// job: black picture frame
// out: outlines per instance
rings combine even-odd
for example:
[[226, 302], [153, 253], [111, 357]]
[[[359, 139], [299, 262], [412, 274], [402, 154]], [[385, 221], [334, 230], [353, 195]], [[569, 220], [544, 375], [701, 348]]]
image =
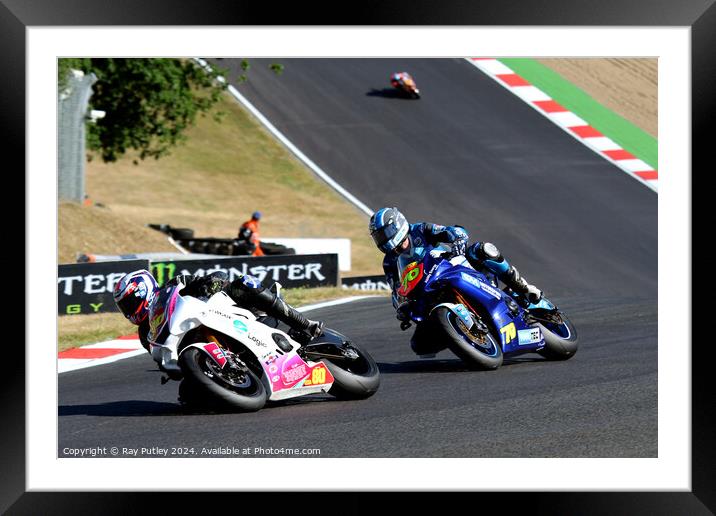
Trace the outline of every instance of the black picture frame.
[[[490, 1], [413, 1], [409, 6], [396, 2], [367, 2], [351, 5], [348, 11], [336, 3], [312, 2], [310, 9], [303, 3], [288, 3], [280, 9], [271, 4], [245, 1], [203, 0], [199, 1], [79, 0], [68, 2], [45, 0], [0, 0], [0, 67], [6, 78], [0, 82], [0, 109], [4, 137], [0, 142], [6, 157], [14, 156], [16, 169], [25, 168], [25, 29], [33, 26], [179, 25], [417, 25], [682, 26], [691, 28], [692, 62], [692, 169], [702, 166], [711, 152], [707, 138], [709, 123], [716, 118], [716, 8], [713, 0], [634, 0], [627, 2], [616, 0], [586, 1], [564, 0], [523, 1], [518, 3]], [[702, 346], [692, 346], [692, 490], [688, 492], [492, 493], [473, 493], [468, 496], [479, 497], [481, 506], [498, 504], [503, 511], [522, 508], [538, 514], [708, 514], [716, 511], [716, 475], [713, 385], [707, 372], [714, 354], [712, 345], [705, 341]], [[0, 376], [3, 424], [0, 428], [0, 511], [10, 514], [123, 514], [150, 509], [157, 496], [151, 493], [95, 493], [25, 492], [25, 370], [6, 368]], [[361, 493], [339, 493], [343, 507], [352, 507], [355, 514], [364, 503]], [[408, 494], [399, 498], [404, 511], [425, 504], [426, 494]], [[681, 250], [676, 260], [688, 260], [692, 255]], [[245, 498], [258, 501], [265, 495], [248, 493]], [[175, 500], [167, 507], [178, 507], [188, 498]], [[706, 310], [692, 300], [693, 313]], [[178, 497], [179, 493], [162, 493], [161, 497]], [[294, 495], [303, 498], [309, 494]]]

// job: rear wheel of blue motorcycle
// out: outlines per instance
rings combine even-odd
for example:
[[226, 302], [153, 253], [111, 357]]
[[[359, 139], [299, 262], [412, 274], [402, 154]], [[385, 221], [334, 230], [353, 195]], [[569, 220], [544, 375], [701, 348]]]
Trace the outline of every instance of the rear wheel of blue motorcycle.
[[501, 346], [490, 332], [477, 335], [472, 334], [452, 311], [446, 307], [440, 307], [435, 310], [435, 317], [439, 325], [449, 337], [448, 346], [452, 352], [460, 358], [470, 367], [485, 370], [495, 370], [503, 363], [503, 356]]
[[182, 353], [179, 358], [179, 363], [193, 391], [193, 406], [201, 397], [201, 402], [209, 408], [224, 409], [229, 409], [237, 411], [256, 411], [264, 406], [267, 399], [267, 394], [263, 385], [253, 372], [248, 370], [235, 374], [226, 367], [222, 369], [204, 352], [196, 348], [189, 348]]
[[564, 315], [560, 313], [562, 324], [549, 327], [540, 323], [537, 323], [541, 330], [545, 340], [545, 347], [537, 353], [549, 360], [566, 360], [574, 356], [578, 348], [578, 338], [576, 330], [570, 321]]
[[334, 378], [334, 382], [328, 392], [337, 398], [347, 400], [370, 398], [377, 390], [380, 383], [379, 368], [372, 357], [355, 344], [351, 343], [350, 347], [358, 354], [358, 358], [354, 360], [332, 360], [324, 358], [322, 360]]

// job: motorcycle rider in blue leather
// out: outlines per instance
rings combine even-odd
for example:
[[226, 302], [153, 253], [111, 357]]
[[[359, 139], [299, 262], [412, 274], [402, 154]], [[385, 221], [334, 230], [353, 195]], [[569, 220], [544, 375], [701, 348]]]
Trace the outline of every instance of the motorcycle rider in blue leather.
[[[474, 269], [483, 272], [490, 272], [516, 293], [525, 305], [539, 302], [543, 293], [536, 287], [528, 283], [505, 258], [494, 244], [487, 242], [476, 242], [468, 247], [468, 232], [461, 226], [446, 226], [422, 222], [410, 224], [398, 209], [386, 207], [378, 210], [372, 216], [369, 223], [369, 231], [378, 249], [384, 253], [383, 268], [387, 280], [392, 290], [392, 301], [399, 320], [408, 321], [408, 304], [398, 296], [397, 291], [400, 285], [399, 273], [397, 263], [400, 254], [410, 250], [412, 246], [435, 245], [441, 244], [450, 246], [450, 257], [463, 255]], [[418, 324], [410, 345], [418, 355], [430, 354], [429, 343], [430, 339]]]

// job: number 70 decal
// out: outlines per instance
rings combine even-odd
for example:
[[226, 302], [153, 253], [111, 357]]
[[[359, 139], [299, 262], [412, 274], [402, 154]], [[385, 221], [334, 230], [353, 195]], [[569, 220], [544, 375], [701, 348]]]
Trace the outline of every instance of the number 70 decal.
[[505, 344], [507, 344], [517, 336], [516, 328], [514, 322], [510, 322], [510, 323], [504, 326], [500, 329], [500, 333], [502, 334]]

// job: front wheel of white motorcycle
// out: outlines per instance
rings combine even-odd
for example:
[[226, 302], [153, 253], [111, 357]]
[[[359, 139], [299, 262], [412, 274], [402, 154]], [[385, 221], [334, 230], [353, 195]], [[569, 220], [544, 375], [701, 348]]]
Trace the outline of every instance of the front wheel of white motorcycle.
[[503, 363], [503, 356], [500, 344], [490, 332], [474, 332], [467, 328], [460, 318], [448, 308], [443, 306], [435, 309], [435, 317], [439, 325], [447, 335], [450, 350], [472, 368], [487, 370], [497, 369]]
[[322, 360], [334, 378], [334, 382], [328, 392], [337, 398], [348, 400], [368, 398], [376, 392], [380, 383], [379, 369], [373, 358], [365, 351], [355, 344], [350, 343], [347, 348], [355, 353], [355, 358], [348, 358], [340, 360], [323, 358]]
[[179, 364], [185, 376], [185, 381], [189, 380], [195, 398], [199, 397], [210, 406], [217, 405], [222, 408], [228, 408], [240, 411], [256, 411], [263, 407], [267, 399], [267, 394], [263, 385], [256, 375], [248, 369], [230, 368], [227, 364], [221, 369], [211, 357], [201, 350], [196, 348], [189, 348], [182, 353], [179, 358]]

